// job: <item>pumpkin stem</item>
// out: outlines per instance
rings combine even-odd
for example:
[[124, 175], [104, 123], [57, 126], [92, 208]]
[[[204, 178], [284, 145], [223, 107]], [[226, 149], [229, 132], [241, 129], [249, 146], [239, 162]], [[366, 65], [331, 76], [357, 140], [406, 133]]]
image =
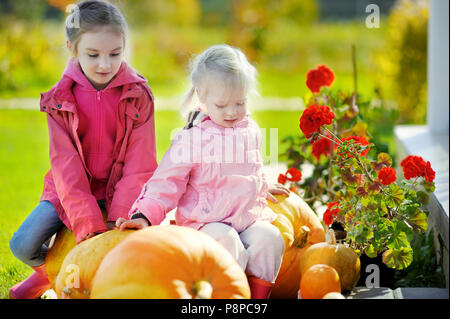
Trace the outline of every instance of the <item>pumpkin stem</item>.
[[212, 295], [213, 289], [212, 285], [207, 281], [206, 280], [202, 280], [194, 283], [192, 288], [194, 296], [194, 299], [211, 299]]
[[73, 291], [73, 288], [69, 287], [64, 287], [62, 291], [62, 296], [59, 296], [63, 299], [71, 299], [71, 295]]
[[334, 230], [330, 228], [327, 232], [328, 236], [328, 244], [332, 245], [336, 245], [337, 243], [335, 234]]
[[310, 228], [305, 225], [304, 225], [300, 227], [299, 231], [298, 236], [296, 236], [294, 243], [295, 246], [299, 248], [303, 248], [306, 244], [308, 239], [309, 231], [310, 233]]

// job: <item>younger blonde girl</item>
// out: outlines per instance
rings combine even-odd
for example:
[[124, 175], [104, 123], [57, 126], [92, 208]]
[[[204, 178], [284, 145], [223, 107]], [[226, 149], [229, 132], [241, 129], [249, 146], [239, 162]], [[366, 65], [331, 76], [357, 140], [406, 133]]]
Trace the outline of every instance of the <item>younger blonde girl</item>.
[[260, 152], [262, 137], [260, 129], [247, 110], [248, 95], [254, 90], [256, 70], [248, 61], [241, 51], [227, 45], [218, 45], [208, 48], [193, 61], [191, 75], [192, 87], [188, 92], [186, 102], [197, 99], [199, 103], [199, 109], [190, 113], [190, 120], [185, 129], [177, 135], [152, 178], [147, 183], [128, 214], [131, 220], [119, 219], [116, 224], [122, 229], [129, 228], [140, 228], [161, 223], [169, 211], [177, 207], [176, 224], [195, 228], [210, 235], [228, 250], [246, 272], [250, 286], [252, 298], [268, 298], [280, 267], [284, 249], [284, 241], [278, 229], [270, 223], [276, 218], [275, 213], [268, 208], [266, 198], [274, 199], [270, 192], [288, 194], [288, 190], [279, 184], [269, 187], [264, 177], [262, 158]]

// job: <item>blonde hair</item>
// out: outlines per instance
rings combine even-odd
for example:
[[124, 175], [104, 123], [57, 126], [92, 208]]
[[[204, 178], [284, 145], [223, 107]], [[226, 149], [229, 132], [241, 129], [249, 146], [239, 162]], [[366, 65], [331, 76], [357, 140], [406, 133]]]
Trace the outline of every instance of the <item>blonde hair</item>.
[[77, 53], [77, 47], [82, 35], [87, 32], [92, 31], [99, 27], [106, 26], [113, 28], [113, 30], [122, 36], [125, 45], [128, 27], [125, 19], [117, 7], [110, 3], [100, 0], [85, 0], [73, 6], [71, 12], [66, 20], [65, 27], [66, 38], [72, 43], [72, 52], [76, 57]]
[[258, 95], [256, 87], [256, 81], [257, 71], [254, 66], [250, 64], [245, 55], [237, 48], [224, 44], [218, 44], [210, 47], [194, 58], [190, 64], [190, 75], [191, 87], [185, 95], [181, 108], [181, 114], [186, 118], [192, 109], [194, 99], [197, 95], [198, 89], [203, 87], [207, 82], [207, 76], [212, 73], [224, 77], [229, 80], [227, 83], [238, 85], [248, 94], [253, 94]]

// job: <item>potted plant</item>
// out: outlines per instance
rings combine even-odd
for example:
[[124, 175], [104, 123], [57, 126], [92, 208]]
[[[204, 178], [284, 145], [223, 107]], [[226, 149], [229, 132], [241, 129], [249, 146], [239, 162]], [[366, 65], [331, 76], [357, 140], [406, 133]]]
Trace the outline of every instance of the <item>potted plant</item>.
[[[371, 263], [377, 258], [389, 269], [403, 269], [409, 266], [413, 259], [413, 252], [410, 243], [414, 234], [426, 232], [427, 226], [427, 212], [425, 208], [430, 193], [434, 192], [434, 183], [435, 173], [429, 162], [418, 156], [408, 156], [401, 161], [404, 179], [398, 179], [391, 156], [372, 141], [368, 128], [359, 113], [356, 91], [349, 95], [339, 92], [335, 93], [329, 89], [335, 78], [334, 73], [326, 65], [322, 65], [308, 72], [306, 83], [313, 95], [307, 100], [307, 107], [301, 115], [299, 125], [302, 134], [298, 137], [288, 137], [285, 141], [291, 144], [285, 155], [291, 160], [288, 172], [279, 176], [279, 183], [290, 183], [290, 189], [301, 194], [309, 204], [321, 204], [327, 207], [323, 216], [324, 227], [334, 227], [341, 235], [341, 239], [361, 257], [362, 267], [361, 280], [364, 285], [364, 259]], [[301, 165], [307, 163], [313, 164], [313, 174], [308, 178], [301, 181]]]

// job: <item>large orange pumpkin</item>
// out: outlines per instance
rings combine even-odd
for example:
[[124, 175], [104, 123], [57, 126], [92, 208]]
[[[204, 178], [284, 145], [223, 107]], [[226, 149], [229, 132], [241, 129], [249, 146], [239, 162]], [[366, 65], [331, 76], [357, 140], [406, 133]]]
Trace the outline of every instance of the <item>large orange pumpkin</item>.
[[224, 299], [233, 298], [250, 298], [250, 291], [246, 276], [244, 272], [228, 251], [210, 236], [199, 231], [186, 227], [171, 225], [158, 225], [139, 230], [132, 234], [110, 251], [103, 259], [92, 282], [91, 298], [110, 299], [142, 299], [214, 298]]
[[127, 230], [121, 231], [117, 230], [111, 230], [86, 240], [75, 246], [67, 255], [63, 262], [55, 281], [55, 290], [58, 298], [85, 299], [90, 298], [91, 286], [91, 282], [100, 264], [104, 257], [109, 251], [133, 232], [133, 230]]
[[303, 199], [293, 192], [291, 192], [289, 197], [282, 195], [275, 195], [279, 203], [268, 202], [269, 207], [278, 215], [276, 220], [272, 223], [280, 230], [285, 242], [285, 250], [281, 267], [271, 294], [271, 298], [285, 298], [296, 299], [301, 278], [300, 265], [303, 254], [307, 248], [314, 244], [325, 241], [325, 232], [319, 219], [315, 213]]
[[[50, 283], [53, 289], [56, 290], [55, 285], [55, 281], [58, 274], [60, 270], [62, 264], [66, 256], [76, 245], [76, 241], [75, 236], [72, 231], [65, 226], [63, 226], [58, 232], [53, 242], [46, 255], [46, 269]], [[107, 223], [107, 215], [106, 210], [102, 210], [102, 214], [104, 222]]]
[[308, 269], [310, 267], [316, 264], [325, 264], [334, 268], [338, 273], [340, 278], [342, 291], [348, 291], [354, 288], [360, 277], [360, 261], [358, 256], [353, 249], [343, 244], [337, 244], [336, 241], [333, 230], [329, 230], [329, 241], [327, 242], [314, 244], [305, 251], [302, 258], [301, 267], [301, 273], [304, 274]]
[[302, 276], [300, 286], [300, 294], [302, 299], [321, 299], [327, 294], [331, 292], [341, 293], [340, 279], [338, 274], [336, 270], [328, 265], [322, 264], [317, 264], [310, 267]]

